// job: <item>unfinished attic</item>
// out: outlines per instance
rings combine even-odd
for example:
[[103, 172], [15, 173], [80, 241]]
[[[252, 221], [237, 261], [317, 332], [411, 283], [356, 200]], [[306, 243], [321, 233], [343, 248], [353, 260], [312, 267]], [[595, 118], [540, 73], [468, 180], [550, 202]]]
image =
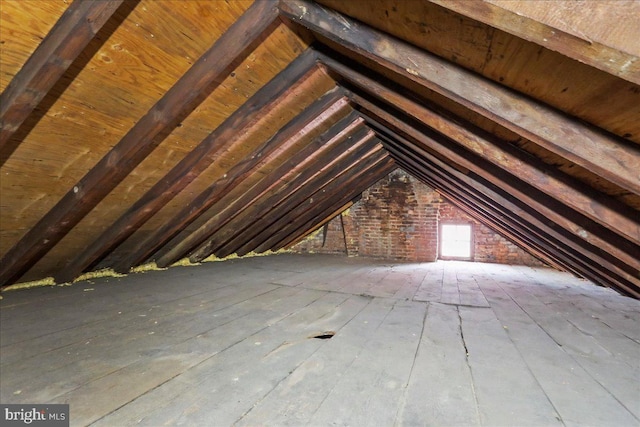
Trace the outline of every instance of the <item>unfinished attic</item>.
[[28, 410], [36, 405], [66, 404], [70, 425], [368, 425], [553, 425], [640, 426], [640, 1], [414, 0], [73, 0], [0, 0], [0, 402]]

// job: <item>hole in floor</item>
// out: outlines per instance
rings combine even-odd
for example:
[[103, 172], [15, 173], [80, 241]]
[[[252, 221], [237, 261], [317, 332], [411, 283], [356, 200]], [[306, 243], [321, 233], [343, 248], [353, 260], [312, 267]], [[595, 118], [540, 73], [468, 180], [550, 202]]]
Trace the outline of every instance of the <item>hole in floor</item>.
[[327, 332], [323, 332], [317, 335], [313, 335], [309, 338], [322, 339], [324, 340], [332, 338], [335, 334], [335, 332], [333, 331], [325, 331]]

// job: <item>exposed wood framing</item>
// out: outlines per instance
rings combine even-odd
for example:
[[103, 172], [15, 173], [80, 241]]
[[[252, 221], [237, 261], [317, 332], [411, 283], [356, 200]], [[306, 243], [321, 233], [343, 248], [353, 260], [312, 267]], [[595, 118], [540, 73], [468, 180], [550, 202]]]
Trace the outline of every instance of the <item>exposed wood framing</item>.
[[273, 0], [255, 2], [175, 84], [131, 129], [114, 148], [73, 187], [0, 261], [0, 286], [11, 284], [56, 244], [140, 163], [178, 123], [179, 119], [193, 110], [221, 79], [232, 71], [232, 67], [242, 57], [247, 54], [252, 45], [262, 37], [266, 31], [271, 31], [278, 22], [277, 2]]
[[559, 260], [565, 268], [577, 274], [618, 289], [623, 289], [628, 294], [636, 297], [640, 294], [640, 290], [634, 287], [634, 277], [614, 264], [616, 258], [599, 256], [593, 252], [586, 258], [581, 255], [583, 251], [572, 236], [555, 229], [545, 222], [545, 218], [535, 212], [509, 195], [496, 188], [492, 189], [492, 185], [475, 176], [467, 176], [410, 142], [398, 136], [402, 143], [397, 145], [393, 143], [389, 148], [398, 163], [407, 168], [410, 172], [451, 197], [463, 202], [468, 207], [472, 207], [474, 211], [473, 215], [490, 227], [498, 230], [515, 242], [519, 243], [533, 253], [541, 251], [545, 254], [544, 258], [552, 265]]
[[348, 17], [320, 6], [312, 2], [301, 0], [282, 0], [279, 5], [283, 15], [316, 33], [342, 45], [355, 53], [371, 60], [411, 80], [447, 97], [517, 133], [555, 154], [562, 156], [636, 194], [640, 193], [640, 149], [627, 141], [603, 133], [588, 125], [579, 123], [543, 104], [536, 102], [494, 82], [470, 72], [400, 40], [363, 25]]
[[[379, 0], [395, 11], [390, 22], [399, 22], [408, 11], [428, 10], [446, 21], [446, 49], [413, 38], [406, 32], [433, 26], [438, 18], [414, 21], [404, 29], [387, 27], [380, 9], [362, 12], [329, 0], [323, 2], [370, 23], [373, 27], [310, 0], [257, 0], [249, 7], [209, 8], [241, 15], [211, 47], [202, 42], [195, 56], [209, 48], [163, 95], [171, 80], [133, 116], [123, 116], [112, 129], [114, 146], [93, 168], [87, 161], [65, 185], [73, 188], [31, 212], [27, 234], [2, 230], [13, 245], [0, 259], [0, 287], [14, 282], [41, 260], [61, 265], [54, 273], [55, 282], [69, 282], [100, 263], [122, 273], [151, 259], [164, 268], [186, 256], [195, 263], [213, 254], [219, 258], [290, 247], [353, 204], [356, 197], [398, 166], [433, 188], [466, 213], [549, 264], [640, 299], [640, 147], [633, 118], [640, 79], [639, 53], [625, 42], [633, 31], [610, 36], [599, 30], [583, 33], [556, 19], [561, 15], [542, 7], [496, 1], [454, 2], [434, 0], [405, 9], [394, 0]], [[14, 48], [11, 74], [17, 72], [0, 98], [0, 165], [18, 145], [41, 107], [73, 71], [86, 72], [75, 61], [82, 53], [102, 66], [125, 53], [120, 44], [106, 43], [117, 55], [89, 55], [86, 47], [105, 24], [120, 30], [112, 16], [123, 0], [74, 0], [32, 55]], [[544, 78], [517, 71], [537, 52], [536, 71], [562, 61], [562, 71], [575, 70], [577, 75], [593, 77], [593, 91], [568, 81], [566, 75]], [[145, 186], [120, 197], [128, 204], [101, 217], [102, 202], [124, 179], [127, 185], [138, 176], [148, 178]], [[237, 67], [253, 60], [252, 49], [264, 42], [255, 57], [278, 55], [285, 39], [287, 54], [278, 59], [277, 71], [290, 64], [271, 81], [260, 65]], [[12, 180], [38, 147], [37, 137], [28, 138], [5, 166]], [[167, 136], [195, 136], [164, 159], [166, 167], [154, 169], [165, 145], [149, 156]], [[15, 224], [37, 195], [33, 192], [8, 215]], [[34, 29], [42, 35], [56, 19], [45, 9]], [[66, 243], [97, 216], [92, 237]], [[209, 105], [216, 105], [216, 120], [200, 120]], [[272, 123], [268, 119], [289, 106], [297, 113], [280, 116]], [[166, 14], [160, 19], [159, 28], [179, 21]], [[80, 242], [88, 247], [71, 255], [69, 249]], [[226, 81], [236, 86], [229, 102]], [[200, 10], [194, 7], [180, 16], [196, 16]], [[176, 51], [183, 65], [193, 59]], [[475, 26], [458, 38], [461, 26]], [[81, 125], [99, 123], [97, 115]], [[474, 33], [487, 39], [475, 44]], [[68, 239], [57, 245], [80, 222]], [[23, 187], [10, 187], [17, 195]], [[124, 105], [118, 100], [112, 112]], [[60, 166], [77, 167], [77, 161]], [[315, 38], [311, 48], [304, 43]]]
[[446, 135], [481, 157], [506, 170], [518, 170], [518, 176], [534, 187], [553, 197], [602, 225], [607, 225], [621, 235], [636, 241], [640, 241], [640, 222], [632, 210], [610, 198], [602, 197], [602, 200], [594, 200], [588, 190], [567, 176], [555, 171], [550, 167], [529, 157], [525, 159], [506, 142], [487, 135], [483, 135], [471, 125], [462, 123], [459, 119], [455, 121], [443, 112], [438, 112], [425, 107], [424, 103], [414, 101], [380, 83], [383, 79], [380, 75], [376, 81], [322, 54], [322, 60], [325, 65], [359, 87], [375, 94], [378, 98], [386, 100], [441, 134]]
[[294, 217], [293, 221], [279, 232], [275, 234], [260, 247], [252, 249], [253, 251], [260, 252], [270, 247], [277, 249], [284, 247], [289, 242], [296, 239], [301, 235], [312, 229], [317, 228], [317, 225], [323, 221], [328, 212], [334, 213], [341, 206], [356, 197], [368, 188], [397, 168], [397, 164], [387, 155], [368, 168], [360, 168], [356, 176], [349, 181], [350, 186], [344, 186], [349, 190], [338, 199], [328, 199], [320, 206], [313, 210], [306, 210], [307, 213], [298, 217]]
[[355, 129], [365, 121], [353, 110], [351, 113], [307, 146], [294, 155], [268, 176], [263, 179], [240, 197], [217, 213], [200, 227], [207, 229], [202, 234], [213, 237], [190, 256], [191, 262], [199, 262], [229, 240], [236, 228], [232, 227], [225, 227], [229, 222], [238, 218], [255, 218], [260, 212], [270, 208], [270, 199], [264, 200], [272, 192], [285, 190], [295, 186], [295, 181], [301, 179], [305, 180], [317, 173], [318, 164], [329, 150], [333, 150], [335, 146], [342, 143], [345, 137], [352, 135]]
[[[285, 97], [296, 91], [315, 68], [316, 55], [313, 50], [307, 50], [255, 94], [211, 133], [194, 149], [139, 199], [91, 245], [70, 262], [56, 279], [61, 282], [69, 281], [103, 258], [131, 235], [197, 177], [226, 150], [230, 148], [237, 142], [242, 130], [254, 124]], [[128, 271], [128, 266], [119, 266], [117, 271]], [[145, 247], [148, 242], [144, 241], [136, 247], [140, 248]], [[150, 254], [141, 254], [140, 257], [145, 258]], [[142, 248], [136, 252], [143, 252]]]
[[94, 1], [88, 0], [75, 0], [67, 9], [0, 96], [0, 158], [5, 159], [10, 155], [6, 151], [8, 141], [78, 56], [122, 3], [123, 0]]
[[[193, 221], [201, 214], [221, 200], [224, 195], [249, 176], [249, 172], [265, 165], [272, 158], [267, 155], [256, 155], [254, 159], [238, 164], [238, 170], [231, 170], [227, 176], [199, 195], [194, 202], [179, 213], [171, 223], [171, 227], [167, 230], [161, 229], [150, 237], [149, 241], [154, 243], [149, 244], [148, 248], [161, 246], [155, 242], [166, 242]], [[320, 126], [326, 121], [344, 112], [348, 106], [348, 102], [339, 88], [334, 88], [306, 109], [275, 134], [266, 144], [276, 147], [281, 147], [272, 156], [275, 157], [298, 142], [305, 135]], [[159, 266], [167, 266], [180, 259], [208, 236], [201, 236], [196, 232], [190, 236], [174, 246], [171, 250], [156, 261]]]
[[[557, 178], [555, 173], [538, 164], [531, 159], [527, 162], [518, 157], [513, 151], [507, 150], [508, 144], [490, 140], [460, 123], [427, 108], [422, 103], [412, 100], [398, 92], [399, 88], [392, 89], [380, 83], [384, 78], [379, 76], [374, 80], [322, 54], [322, 60], [324, 64], [357, 87], [392, 105], [399, 107], [408, 114], [433, 129], [452, 138], [471, 152], [505, 170], [518, 170], [518, 176], [532, 186], [555, 198], [559, 202], [577, 210], [593, 220], [612, 229], [618, 230], [621, 236], [625, 236], [631, 241], [616, 237], [610, 233], [605, 233], [605, 237], [599, 236], [582, 220], [576, 221], [582, 225], [567, 228], [577, 236], [599, 247], [605, 247], [638, 269], [640, 265], [635, 254], [639, 245], [632, 243], [640, 241], [640, 226], [633, 213], [603, 196], [602, 201], [595, 201], [584, 192], [580, 192], [580, 187], [575, 185], [569, 186], [566, 178]], [[571, 211], [564, 208], [562, 213], [555, 214], [560, 222], [564, 216], [571, 217]], [[356, 103], [371, 105], [369, 101], [355, 94]], [[610, 222], [602, 221], [601, 217], [606, 217]], [[628, 247], [626, 251], [618, 248]]]
[[594, 40], [587, 35], [569, 31], [532, 18], [512, 11], [496, 3], [485, 1], [458, 1], [428, 0], [443, 7], [507, 32], [523, 39], [528, 40], [611, 74], [640, 85], [640, 58], [632, 54]]
[[[321, 228], [325, 226], [332, 220], [340, 215], [352, 206], [354, 205], [354, 201], [349, 201], [344, 205], [337, 209], [315, 226], [296, 238], [291, 241], [279, 246], [273, 249], [277, 251], [281, 249], [289, 249], [304, 240], [310, 235]], [[342, 216], [340, 216], [341, 222], [342, 220]], [[346, 240], [345, 242], [345, 250], [346, 248]]]
[[[330, 182], [375, 152], [379, 151], [383, 147], [379, 146], [374, 148], [373, 133], [363, 126], [355, 133], [346, 138], [339, 151], [335, 150], [326, 154], [319, 158], [319, 164], [312, 176], [301, 176], [292, 182], [291, 189], [283, 189], [268, 199], [266, 204], [268, 209], [262, 210], [257, 220], [250, 222], [250, 227], [243, 228], [232, 238], [220, 245], [211, 248], [213, 252], [220, 256], [226, 253], [230, 254], [239, 251], [237, 255], [244, 255], [263, 242], [267, 237], [281, 228], [276, 224], [279, 219], [290, 216], [296, 207], [307, 202], [315, 202], [315, 195]], [[329, 197], [336, 197], [335, 193], [328, 193]], [[253, 247], [245, 252], [243, 250], [249, 247]]]
[[[554, 204], [544, 200], [542, 195], [535, 196], [533, 190], [524, 186], [517, 177], [487, 166], [486, 161], [464, 150], [456, 150], [454, 146], [443, 141], [434, 141], [431, 137], [427, 136], [417, 123], [407, 123], [384, 110], [363, 98], [356, 96], [354, 101], [381, 119], [388, 125], [410, 137], [419, 144], [419, 148], [437, 153], [444, 158], [470, 171], [501, 189], [519, 203], [521, 208], [533, 216], [542, 214], [544, 218], [551, 219], [562, 227], [570, 231], [585, 225], [572, 222], [567, 216], [567, 210], [556, 205], [554, 210]], [[615, 264], [616, 258], [605, 260], [608, 252], [599, 247], [585, 244], [577, 233], [573, 233], [571, 242], [563, 237], [570, 247], [580, 252], [581, 259], [589, 259], [588, 263], [581, 262], [583, 268], [570, 263], [568, 269], [585, 275], [584, 266], [590, 264], [603, 265], [625, 278], [624, 280], [634, 283], [636, 288], [640, 288], [640, 280], [638, 280], [638, 261], [633, 255], [622, 252], [618, 247], [600, 239], [596, 239], [616, 253], [618, 257], [624, 257], [628, 262], [628, 266], [624, 269]], [[606, 283], [616, 283], [618, 288], [630, 289], [628, 284], [619, 285], [619, 279], [608, 278]], [[551, 235], [559, 235], [559, 231], [552, 230], [548, 225], [545, 232]]]

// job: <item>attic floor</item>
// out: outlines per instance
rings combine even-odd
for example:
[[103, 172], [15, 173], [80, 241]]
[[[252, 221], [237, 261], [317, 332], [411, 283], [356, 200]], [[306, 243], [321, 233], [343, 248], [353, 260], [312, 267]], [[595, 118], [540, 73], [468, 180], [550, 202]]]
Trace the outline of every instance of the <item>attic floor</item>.
[[231, 425], [349, 425], [353, 426], [424, 425], [542, 425], [639, 426], [640, 422], [640, 302], [551, 269], [458, 262], [398, 264], [377, 260], [318, 255], [281, 255], [206, 264], [78, 283], [71, 287], [45, 288], [5, 293], [1, 306], [0, 399], [3, 403], [70, 403], [71, 425], [119, 426], [134, 425], [226, 426]]

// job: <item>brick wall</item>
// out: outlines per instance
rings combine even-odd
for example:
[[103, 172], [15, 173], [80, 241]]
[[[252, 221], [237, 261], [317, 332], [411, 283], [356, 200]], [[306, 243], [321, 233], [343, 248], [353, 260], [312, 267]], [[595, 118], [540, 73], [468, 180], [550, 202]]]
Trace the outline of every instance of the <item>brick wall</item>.
[[479, 262], [486, 262], [508, 264], [520, 265], [541, 266], [546, 265], [525, 251], [509, 240], [485, 226], [448, 202], [444, 201], [440, 207], [439, 214], [440, 224], [449, 222], [458, 223], [468, 223], [472, 224], [473, 234], [473, 260]]
[[474, 252], [476, 261], [531, 265], [541, 265], [542, 263], [509, 241], [473, 219], [447, 202], [434, 190], [420, 182], [402, 170], [398, 169], [363, 192], [360, 200], [341, 216], [335, 218], [311, 236], [293, 248], [296, 252], [345, 253], [351, 256], [365, 256], [421, 262], [435, 261], [438, 257], [438, 234], [440, 221], [460, 221], [474, 223]]

